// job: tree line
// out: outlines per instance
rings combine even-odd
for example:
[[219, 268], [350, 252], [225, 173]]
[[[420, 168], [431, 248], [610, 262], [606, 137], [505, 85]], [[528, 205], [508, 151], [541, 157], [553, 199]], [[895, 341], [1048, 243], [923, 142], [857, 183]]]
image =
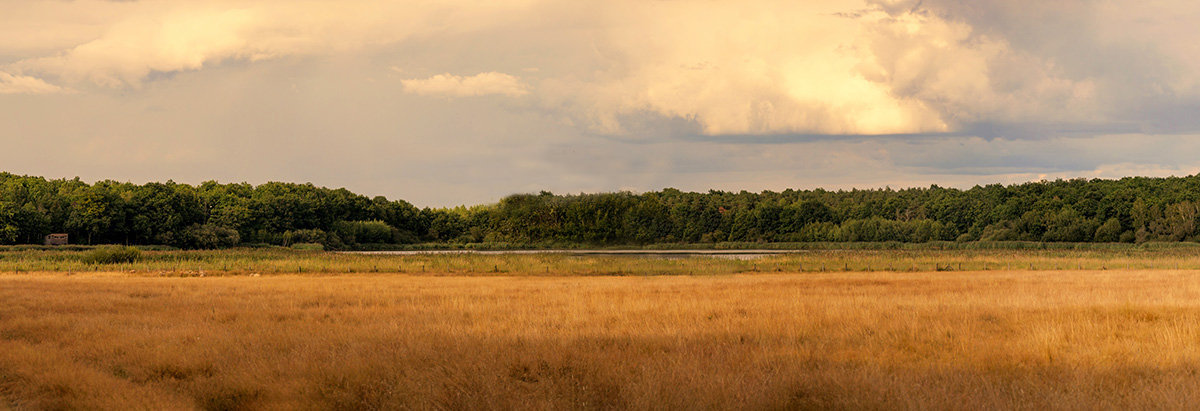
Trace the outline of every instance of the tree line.
[[965, 190], [932, 186], [927, 188], [852, 190], [787, 190], [780, 192], [685, 192], [673, 189], [637, 194], [627, 192], [567, 195], [547, 193], [511, 195], [494, 204], [451, 208], [418, 208], [407, 202], [303, 184], [273, 182], [259, 185], [209, 182], [193, 185], [170, 182], [140, 184], [106, 181], [91, 184], [76, 179], [51, 179], [0, 173], [0, 244], [39, 243], [47, 233], [69, 233], [73, 243], [98, 244], [169, 245], [184, 248], [217, 248], [248, 244], [295, 245], [317, 243], [331, 249], [383, 247], [419, 243], [501, 243], [540, 246], [602, 245], [639, 245], [657, 243], [766, 242], [951, 241], [1140, 242], [1144, 241], [1200, 241], [1200, 176], [1159, 178], [1133, 177], [1118, 180], [1078, 179], [980, 186]]

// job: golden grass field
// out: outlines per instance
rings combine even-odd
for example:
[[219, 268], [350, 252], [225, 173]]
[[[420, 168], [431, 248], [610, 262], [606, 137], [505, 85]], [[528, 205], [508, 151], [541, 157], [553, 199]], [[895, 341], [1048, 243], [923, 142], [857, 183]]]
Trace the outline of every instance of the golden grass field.
[[29, 273], [0, 275], [0, 409], [536, 409], [613, 408], [654, 409], [740, 408], [765, 409], [1194, 408], [1200, 404], [1200, 270], [1018, 271], [753, 273], [700, 276], [444, 276], [391, 274], [158, 277], [125, 273]]

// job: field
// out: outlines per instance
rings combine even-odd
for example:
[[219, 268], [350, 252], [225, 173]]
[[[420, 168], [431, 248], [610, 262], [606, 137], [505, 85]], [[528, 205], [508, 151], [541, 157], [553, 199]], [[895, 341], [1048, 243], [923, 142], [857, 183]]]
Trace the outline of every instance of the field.
[[[318, 408], [322, 409], [733, 408], [763, 409], [1192, 408], [1200, 403], [1200, 275], [1190, 249], [1100, 251], [869, 251], [814, 253], [747, 261], [707, 259], [616, 259], [557, 256], [447, 256], [383, 257], [277, 252], [147, 252], [143, 261], [124, 265], [76, 266], [72, 252], [32, 255], [22, 250], [0, 255], [0, 409], [197, 409]], [[61, 271], [30, 270], [38, 265], [60, 264]]]

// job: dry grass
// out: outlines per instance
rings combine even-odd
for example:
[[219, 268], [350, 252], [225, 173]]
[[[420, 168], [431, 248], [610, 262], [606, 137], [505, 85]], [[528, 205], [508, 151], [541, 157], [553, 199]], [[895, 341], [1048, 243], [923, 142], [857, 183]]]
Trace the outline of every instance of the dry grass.
[[41, 274], [0, 276], [0, 408], [207, 409], [310, 408], [334, 409], [755, 408], [942, 408], [1193, 408], [1200, 404], [1200, 271], [1113, 271], [751, 274], [701, 277], [421, 277], [403, 275], [158, 278], [111, 274]]

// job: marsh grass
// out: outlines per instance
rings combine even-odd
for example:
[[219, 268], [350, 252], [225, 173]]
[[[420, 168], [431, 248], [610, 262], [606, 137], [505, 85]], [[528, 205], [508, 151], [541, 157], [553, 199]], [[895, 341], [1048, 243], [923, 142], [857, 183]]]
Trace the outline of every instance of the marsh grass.
[[0, 278], [0, 408], [33, 409], [385, 409], [742, 408], [765, 409], [1092, 409], [1194, 408], [1200, 400], [1200, 272], [1183, 270], [1035, 271], [849, 272], [633, 277], [485, 277], [389, 275], [296, 275], [202, 278], [145, 277], [121, 273], [33, 274]]
[[1024, 249], [1010, 248], [942, 249], [928, 246], [920, 249], [799, 250], [793, 253], [745, 260], [711, 257], [667, 258], [603, 255], [535, 254], [434, 254], [400, 255], [354, 254], [280, 248], [247, 248], [202, 251], [142, 250], [134, 261], [96, 260], [89, 255], [100, 251], [18, 250], [0, 250], [0, 275], [40, 271], [66, 272], [119, 271], [142, 275], [184, 276], [189, 275], [316, 274], [397, 273], [428, 275], [515, 276], [564, 275], [722, 275], [759, 272], [841, 272], [870, 271], [903, 272], [1029, 270], [1200, 269], [1200, 248], [1180, 245], [1144, 246], [1115, 245], [1110, 247]]
[[141, 257], [141, 251], [133, 247], [119, 246], [113, 246], [109, 247], [100, 247], [84, 252], [80, 260], [82, 263], [90, 265], [107, 265], [137, 262]]

